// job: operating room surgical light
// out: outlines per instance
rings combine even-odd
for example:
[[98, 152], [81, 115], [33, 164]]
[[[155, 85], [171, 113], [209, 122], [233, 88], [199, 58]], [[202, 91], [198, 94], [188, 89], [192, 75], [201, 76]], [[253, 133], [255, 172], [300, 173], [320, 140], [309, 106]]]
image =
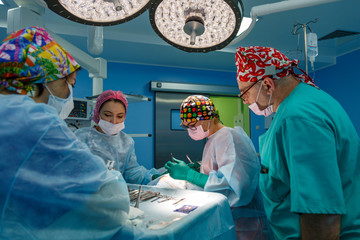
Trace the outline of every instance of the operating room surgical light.
[[220, 49], [229, 44], [236, 35], [239, 29], [243, 15], [243, 6], [241, 1], [237, 0], [153, 0], [150, 9], [150, 18], [151, 24], [156, 33], [167, 42], [175, 47], [188, 52], [207, 52]]
[[81, 23], [91, 25], [102, 26], [106, 26], [119, 24], [130, 20], [138, 16], [144, 12], [148, 8], [150, 4], [150, 0], [45, 0], [49, 8], [56, 13], [70, 20]]

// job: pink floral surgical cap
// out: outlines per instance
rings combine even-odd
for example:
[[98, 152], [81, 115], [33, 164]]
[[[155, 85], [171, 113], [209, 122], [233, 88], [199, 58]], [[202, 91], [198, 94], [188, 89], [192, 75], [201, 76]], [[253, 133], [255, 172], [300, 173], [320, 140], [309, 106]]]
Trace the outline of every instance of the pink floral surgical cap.
[[262, 79], [266, 77], [270, 77], [274, 79], [278, 79], [286, 76], [292, 74], [297, 78], [302, 81], [310, 85], [315, 86], [314, 82], [312, 78], [306, 74], [295, 74], [293, 68], [297, 66], [299, 62], [297, 59], [291, 60], [282, 53], [276, 49], [269, 47], [252, 46], [248, 47], [241, 47], [237, 48], [235, 55], [235, 63], [237, 67], [237, 81], [248, 82], [254, 82]]
[[94, 109], [93, 121], [96, 123], [98, 123], [100, 119], [99, 120], [99, 115], [100, 109], [104, 102], [105, 102], [110, 99], [115, 99], [119, 100], [124, 104], [125, 108], [125, 113], [127, 110], [128, 102], [124, 94], [120, 91], [106, 90], [108, 91], [105, 91], [98, 96], [96, 101], [96, 105]]

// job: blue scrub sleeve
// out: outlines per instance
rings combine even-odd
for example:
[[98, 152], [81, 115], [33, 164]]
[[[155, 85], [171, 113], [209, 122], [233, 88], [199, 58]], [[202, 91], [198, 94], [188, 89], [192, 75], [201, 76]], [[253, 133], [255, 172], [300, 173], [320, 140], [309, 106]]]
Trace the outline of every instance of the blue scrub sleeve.
[[291, 196], [291, 211], [296, 213], [325, 214], [345, 214], [346, 212], [339, 169], [336, 151], [336, 143], [331, 129], [311, 120], [296, 118], [298, 119], [287, 119], [281, 128], [280, 133], [283, 139], [285, 156], [286, 156], [287, 164], [289, 168]]
[[129, 156], [126, 163], [123, 174], [126, 181], [127, 182], [136, 184], [140, 184], [144, 185], [149, 183], [152, 179], [152, 175], [156, 174], [160, 174], [161, 173], [157, 170], [153, 168], [149, 170], [142, 166], [138, 164], [135, 152], [134, 142], [129, 148]]

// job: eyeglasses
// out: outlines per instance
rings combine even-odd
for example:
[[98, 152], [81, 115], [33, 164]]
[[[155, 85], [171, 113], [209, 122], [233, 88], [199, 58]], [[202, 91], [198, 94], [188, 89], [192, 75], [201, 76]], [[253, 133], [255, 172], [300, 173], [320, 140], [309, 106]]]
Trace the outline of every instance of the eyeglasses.
[[196, 125], [198, 121], [194, 122], [194, 124], [185, 125], [182, 123], [180, 124], [180, 128], [181, 127], [186, 130], [188, 129], [192, 130], [196, 130], [197, 128], [194, 126]]
[[244, 96], [255, 84], [259, 82], [260, 81], [257, 81], [255, 82], [246, 89], [243, 91], [242, 92], [239, 96], [239, 98], [240, 98], [244, 101], [245, 101]]

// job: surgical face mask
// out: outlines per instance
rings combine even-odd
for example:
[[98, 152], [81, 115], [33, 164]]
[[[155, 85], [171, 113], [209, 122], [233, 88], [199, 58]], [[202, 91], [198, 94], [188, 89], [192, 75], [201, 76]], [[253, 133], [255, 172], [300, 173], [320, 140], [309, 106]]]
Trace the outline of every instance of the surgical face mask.
[[270, 105], [270, 103], [272, 95], [270, 95], [270, 96], [267, 108], [263, 109], [265, 110], [260, 110], [258, 105], [257, 103], [262, 86], [262, 83], [259, 89], [259, 90], [259, 91], [257, 95], [256, 101], [248, 106], [256, 115], [264, 115], [266, 117], [272, 114], [273, 112], [273, 105]]
[[74, 107], [73, 96], [72, 90], [72, 86], [68, 83], [67, 84], [70, 92], [68, 97], [65, 99], [54, 96], [53, 94], [47, 86], [45, 83], [44, 85], [49, 92], [50, 94], [48, 102], [48, 105], [55, 107], [61, 119], [66, 119], [71, 112]]
[[194, 140], [201, 140], [209, 136], [209, 132], [210, 122], [209, 120], [208, 129], [206, 132], [204, 131], [202, 125], [199, 126], [194, 129], [188, 128], [187, 130], [190, 137]]
[[101, 129], [102, 129], [105, 134], [110, 135], [114, 135], [118, 133], [125, 128], [125, 126], [124, 122], [122, 122], [118, 124], [114, 124], [104, 120], [100, 119], [99, 123], [98, 124]]

